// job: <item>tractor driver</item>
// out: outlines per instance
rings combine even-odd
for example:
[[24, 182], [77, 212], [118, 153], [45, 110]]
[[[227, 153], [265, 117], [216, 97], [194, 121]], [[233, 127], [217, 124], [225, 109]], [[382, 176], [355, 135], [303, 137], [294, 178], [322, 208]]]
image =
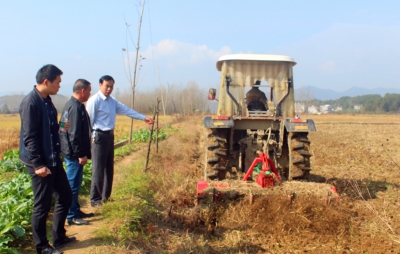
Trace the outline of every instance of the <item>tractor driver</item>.
[[256, 81], [254, 85], [246, 94], [246, 101], [248, 109], [248, 110], [253, 111], [267, 111], [266, 106], [267, 98], [264, 92], [260, 91], [259, 89], [260, 81]]

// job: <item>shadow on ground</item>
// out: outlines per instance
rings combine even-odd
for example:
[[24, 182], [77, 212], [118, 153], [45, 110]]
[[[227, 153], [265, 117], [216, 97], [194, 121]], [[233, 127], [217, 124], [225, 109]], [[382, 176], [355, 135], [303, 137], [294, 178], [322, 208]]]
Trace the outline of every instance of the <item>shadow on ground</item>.
[[373, 199], [377, 198], [377, 193], [387, 191], [389, 187], [399, 188], [400, 185], [391, 183], [384, 181], [375, 181], [368, 179], [339, 178], [335, 178], [337, 177], [327, 179], [324, 177], [319, 175], [311, 174], [310, 177], [310, 182], [327, 183], [331, 184], [336, 187], [338, 193], [342, 196], [346, 196], [353, 200], [366, 200]]

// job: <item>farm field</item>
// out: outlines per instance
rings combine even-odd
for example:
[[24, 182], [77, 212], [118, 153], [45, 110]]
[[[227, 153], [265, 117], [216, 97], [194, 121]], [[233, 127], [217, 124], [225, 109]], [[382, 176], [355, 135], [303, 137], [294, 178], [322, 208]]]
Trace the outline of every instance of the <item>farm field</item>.
[[10, 149], [18, 149], [19, 143], [20, 118], [18, 114], [0, 114], [0, 159], [4, 158], [3, 157], [3, 153]]
[[[0, 159], [2, 159], [3, 153], [10, 149], [18, 149], [19, 145], [20, 118], [18, 114], [0, 114]], [[129, 131], [131, 119], [125, 116], [117, 115], [115, 133], [115, 140], [127, 139]], [[136, 130], [142, 128], [146, 128], [146, 125], [140, 121], [134, 120], [133, 123], [133, 129]], [[169, 117], [166, 119], [169, 120], [173, 118]]]
[[[202, 180], [204, 156], [202, 119], [199, 115], [178, 120], [169, 118], [175, 131], [169, 132], [167, 139], [160, 142], [159, 153], [155, 154], [153, 149], [147, 176], [149, 183], [146, 187], [147, 194], [152, 193], [150, 200], [152, 209], [138, 221], [129, 223], [117, 208], [124, 209], [134, 201], [144, 199], [130, 181], [129, 187], [123, 187], [130, 178], [141, 178], [146, 145], [142, 144], [136, 151], [116, 164], [115, 191], [115, 201], [96, 212], [105, 218], [118, 211], [120, 219], [107, 220], [100, 217], [84, 233], [78, 226], [67, 227], [67, 233], [77, 236], [78, 242], [65, 249], [65, 253], [95, 253], [400, 253], [400, 139], [397, 134], [400, 126], [400, 116], [390, 115], [303, 115], [302, 118], [313, 118], [318, 131], [310, 134], [312, 157], [311, 181], [307, 183], [299, 182], [283, 183], [291, 186], [296, 194], [292, 201], [272, 189], [267, 195], [257, 196], [251, 205], [247, 196], [238, 198], [232, 201], [195, 207], [195, 193], [197, 180]], [[316, 191], [322, 184], [336, 187], [339, 197], [329, 196]], [[117, 125], [122, 134], [129, 126], [129, 118], [117, 120]], [[83, 235], [96, 237], [92, 240], [81, 241]], [[137, 167], [139, 173], [132, 173], [128, 167]], [[133, 236], [125, 231], [128, 224]], [[142, 123], [134, 122], [135, 126], [144, 127]], [[107, 237], [104, 232], [111, 232]], [[141, 233], [133, 234], [137, 230]]]
[[[399, 200], [400, 166], [400, 139], [397, 133], [400, 126], [400, 116], [356, 115], [312, 115], [301, 117], [314, 119], [318, 132], [310, 133], [311, 147], [313, 153], [311, 179], [310, 183], [290, 183], [297, 199], [292, 203], [279, 193], [272, 191], [267, 195], [258, 197], [251, 206], [246, 198], [236, 204], [230, 204], [220, 216], [215, 232], [224, 239], [225, 245], [220, 252], [224, 252], [232, 241], [239, 246], [232, 253], [238, 250], [250, 253], [295, 253], [299, 252], [328, 253], [400, 253], [400, 205]], [[322, 195], [317, 191], [322, 184], [329, 184], [336, 187], [340, 199], [328, 196], [328, 191]]]
[[[141, 224], [144, 237], [134, 237], [127, 241], [123, 228], [114, 221], [109, 221], [107, 227], [114, 237], [112, 242], [121, 242], [120, 246], [98, 244], [88, 251], [94, 253], [400, 253], [400, 231], [399, 202], [400, 158], [399, 153], [400, 141], [396, 134], [400, 121], [400, 116], [346, 115], [318, 115], [309, 117], [315, 120], [318, 131], [310, 134], [313, 155], [311, 183], [297, 182], [283, 183], [291, 186], [297, 194], [291, 203], [286, 196], [272, 190], [266, 195], [258, 195], [250, 206], [248, 196], [215, 204], [194, 206], [196, 183], [203, 175], [204, 148], [202, 142], [203, 131], [201, 117], [192, 117], [172, 125], [179, 130], [160, 143], [160, 152], [156, 157], [153, 153], [151, 170], [147, 173], [151, 183], [146, 191], [155, 193], [152, 203], [157, 210], [142, 218]], [[323, 185], [335, 186], [339, 195], [339, 199], [317, 191]], [[138, 150], [132, 157], [137, 159], [143, 157], [143, 150]], [[103, 211], [106, 215], [112, 212], [112, 208], [106, 206]], [[123, 203], [117, 202], [112, 206], [123, 206], [127, 201], [125, 196]], [[76, 253], [77, 246], [71, 247], [71, 253]], [[119, 179], [125, 179], [124, 174], [120, 172]], [[126, 157], [130, 164], [136, 163]]]

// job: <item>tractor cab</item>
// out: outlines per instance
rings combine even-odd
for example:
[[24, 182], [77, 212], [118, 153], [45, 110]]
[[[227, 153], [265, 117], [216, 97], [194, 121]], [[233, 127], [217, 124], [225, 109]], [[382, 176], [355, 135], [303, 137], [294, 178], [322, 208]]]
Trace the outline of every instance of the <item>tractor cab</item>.
[[279, 175], [288, 180], [299, 179], [308, 179], [311, 169], [310, 158], [312, 154], [310, 150], [310, 141], [308, 137], [308, 132], [317, 130], [312, 119], [301, 119], [295, 116], [295, 107], [293, 81], [293, 66], [297, 63], [289, 56], [274, 55], [242, 54], [221, 56], [216, 64], [217, 70], [221, 72], [218, 95], [216, 89], [211, 89], [208, 98], [218, 100], [217, 114], [203, 117], [206, 145], [205, 178], [216, 179], [234, 178], [241, 174], [250, 171], [252, 163], [261, 156], [271, 160], [276, 167]]
[[291, 117], [294, 115], [294, 95], [292, 87], [293, 78], [292, 67], [296, 64], [292, 58], [286, 56], [272, 55], [240, 54], [235, 55], [227, 55], [220, 58], [216, 64], [217, 70], [221, 72], [220, 89], [218, 99], [218, 110], [217, 115], [241, 117], [267, 116], [272, 117], [278, 116]]

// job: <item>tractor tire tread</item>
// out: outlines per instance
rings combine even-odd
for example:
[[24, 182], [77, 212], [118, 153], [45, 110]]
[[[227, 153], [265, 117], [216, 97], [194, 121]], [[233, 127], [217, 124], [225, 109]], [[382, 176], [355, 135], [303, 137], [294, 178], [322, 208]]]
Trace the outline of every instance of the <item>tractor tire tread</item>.
[[300, 150], [300, 155], [308, 157], [311, 157], [312, 155], [312, 154], [306, 151], [302, 150], [301, 152]]
[[308, 136], [308, 132], [297, 132], [295, 133], [289, 133], [290, 137], [288, 140], [289, 141], [290, 165], [288, 180], [308, 180], [310, 175], [311, 167], [310, 163], [310, 159], [313, 154], [310, 151], [310, 145], [311, 143], [307, 136]]
[[211, 159], [207, 159], [207, 163], [217, 163], [219, 160], [219, 158], [209, 158]]
[[216, 142], [212, 144], [208, 146], [207, 145], [207, 149], [209, 149], [218, 148], [219, 146], [218, 142]]
[[311, 143], [309, 139], [307, 138], [300, 138], [298, 139], [301, 143], [302, 142], [310, 144]]
[[214, 153], [214, 154], [224, 156], [228, 155], [225, 153], [227, 152], [222, 151], [218, 149], [219, 150], [215, 150]]
[[227, 140], [228, 134], [227, 136], [228, 130], [226, 129], [206, 129], [205, 137], [206, 157], [205, 174], [204, 174], [206, 178], [214, 180], [224, 180], [227, 172], [228, 150]]
[[302, 144], [299, 144], [293, 147], [293, 149], [297, 150], [302, 149], [304, 148], [304, 144], [300, 143]]

